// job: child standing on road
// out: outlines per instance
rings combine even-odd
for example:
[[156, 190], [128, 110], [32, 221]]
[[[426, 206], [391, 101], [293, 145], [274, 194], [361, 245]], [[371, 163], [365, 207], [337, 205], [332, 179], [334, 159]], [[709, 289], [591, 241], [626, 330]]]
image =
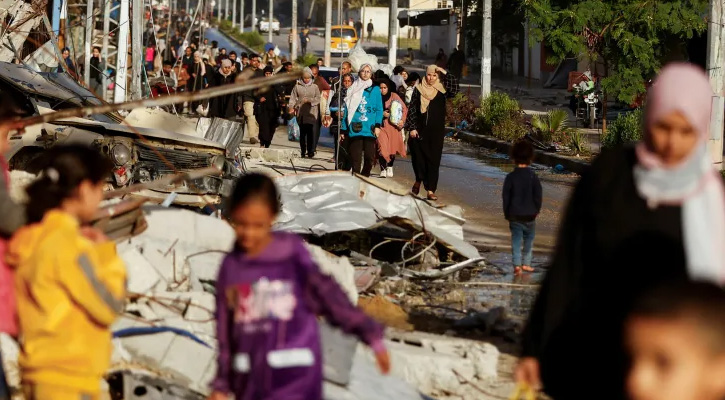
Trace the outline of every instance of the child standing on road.
[[258, 174], [248, 174], [238, 181], [230, 200], [230, 218], [237, 235], [235, 248], [223, 261], [216, 285], [216, 317], [219, 348], [217, 376], [213, 382], [211, 400], [226, 400], [229, 394], [234, 394], [236, 400], [322, 400], [322, 364], [317, 315], [323, 315], [347, 333], [356, 335], [374, 350], [380, 368], [385, 374], [389, 368], [389, 357], [382, 341], [383, 328], [354, 306], [332, 278], [322, 273], [307, 251], [301, 239], [295, 235], [272, 231], [272, 225], [280, 207], [277, 190], [271, 178]]
[[101, 231], [81, 226], [93, 217], [103, 197], [103, 186], [112, 169], [112, 163], [97, 151], [87, 146], [56, 146], [46, 154], [39, 178], [28, 187], [27, 217], [31, 225], [21, 229], [14, 235], [9, 248], [9, 260], [16, 268], [15, 285], [22, 342], [19, 362], [24, 395], [27, 400], [58, 399], [100, 399], [100, 382], [110, 366], [111, 348], [110, 326], [124, 306], [126, 272], [122, 261], [116, 253], [115, 243], [107, 239]]
[[[514, 171], [508, 174], [505, 179], [503, 189], [503, 209], [505, 217], [509, 222], [512, 241], [512, 250], [514, 270], [516, 274], [533, 271], [532, 265], [533, 245], [535, 234], [535, 221], [540, 211], [542, 204], [542, 189], [541, 184], [536, 174], [530, 167], [534, 154], [533, 145], [524, 139], [515, 143], [512, 149], [512, 157], [516, 165]], [[522, 240], [523, 242], [523, 260], [522, 257]]]

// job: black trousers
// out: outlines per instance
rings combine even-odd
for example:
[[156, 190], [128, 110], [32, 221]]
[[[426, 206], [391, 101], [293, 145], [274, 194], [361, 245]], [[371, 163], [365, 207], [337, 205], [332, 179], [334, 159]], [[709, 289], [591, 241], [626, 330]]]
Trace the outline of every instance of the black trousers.
[[381, 171], [387, 168], [388, 167], [393, 167], [395, 160], [395, 155], [391, 155], [390, 158], [390, 162], [387, 162], [383, 156], [382, 155], [378, 155], [378, 159], [381, 169]]
[[300, 145], [301, 151], [303, 158], [306, 154], [309, 158], [313, 156], [315, 152], [315, 124], [300, 124]]
[[352, 161], [353, 172], [358, 173], [369, 178], [376, 155], [376, 139], [371, 137], [354, 137], [346, 140], [350, 140], [349, 147], [350, 157]]

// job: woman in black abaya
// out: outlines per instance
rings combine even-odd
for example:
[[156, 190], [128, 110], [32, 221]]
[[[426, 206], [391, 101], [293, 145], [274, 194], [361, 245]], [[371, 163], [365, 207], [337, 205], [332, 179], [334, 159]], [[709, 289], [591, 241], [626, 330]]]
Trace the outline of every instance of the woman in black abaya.
[[446, 106], [446, 99], [455, 96], [458, 91], [458, 83], [455, 77], [448, 73], [443, 69], [431, 64], [427, 69], [427, 75], [416, 87], [413, 93], [409, 107], [405, 127], [409, 134], [408, 144], [411, 155], [416, 181], [411, 190], [413, 194], [419, 194], [421, 182], [427, 191], [427, 198], [434, 201], [438, 199], [435, 193], [438, 183], [440, 165], [445, 134]]

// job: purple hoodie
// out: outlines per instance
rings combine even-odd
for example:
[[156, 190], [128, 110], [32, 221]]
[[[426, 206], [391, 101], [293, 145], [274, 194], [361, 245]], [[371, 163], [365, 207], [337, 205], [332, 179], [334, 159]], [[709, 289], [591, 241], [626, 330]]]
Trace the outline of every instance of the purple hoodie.
[[217, 310], [216, 314], [219, 351], [217, 377], [212, 383], [212, 390], [235, 394], [236, 400], [318, 400], [322, 398], [322, 360], [317, 315], [324, 315], [329, 322], [341, 328], [344, 332], [355, 335], [376, 350], [383, 349], [382, 338], [383, 328], [351, 303], [337, 283], [319, 270], [298, 236], [285, 233], [275, 233], [273, 242], [257, 257], [249, 257], [237, 247], [223, 261], [216, 285]]

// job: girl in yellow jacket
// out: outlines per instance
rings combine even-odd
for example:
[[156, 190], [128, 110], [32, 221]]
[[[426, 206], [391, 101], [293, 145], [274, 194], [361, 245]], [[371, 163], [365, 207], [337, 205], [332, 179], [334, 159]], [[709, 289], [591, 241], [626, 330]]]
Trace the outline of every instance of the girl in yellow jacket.
[[112, 169], [112, 163], [97, 151], [83, 146], [58, 146], [47, 152], [40, 176], [27, 190], [29, 198], [27, 209], [28, 221], [33, 224], [17, 232], [10, 243], [9, 260], [16, 268], [15, 282], [19, 316], [21, 350], [19, 360], [23, 390], [27, 400], [61, 400], [98, 399], [100, 395], [100, 382], [109, 367], [111, 352], [111, 333], [109, 327], [123, 307], [125, 292], [125, 267], [115, 251], [115, 244], [107, 239], [101, 232], [82, 225], [92, 219], [103, 197], [103, 186]]

